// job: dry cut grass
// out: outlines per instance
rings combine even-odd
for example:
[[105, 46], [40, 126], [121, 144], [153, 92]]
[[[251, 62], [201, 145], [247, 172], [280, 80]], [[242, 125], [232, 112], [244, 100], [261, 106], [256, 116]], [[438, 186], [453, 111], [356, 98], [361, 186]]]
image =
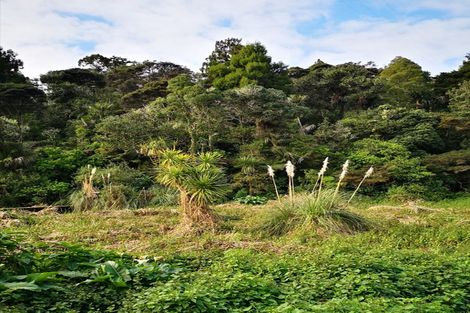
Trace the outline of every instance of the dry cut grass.
[[267, 236], [260, 231], [260, 227], [279, 207], [278, 201], [271, 201], [264, 205], [253, 206], [230, 203], [217, 206], [213, 209], [221, 219], [220, 225], [216, 232], [209, 232], [194, 236], [184, 235], [176, 231], [180, 217], [178, 209], [174, 207], [162, 207], [134, 210], [92, 211], [58, 214], [53, 211], [37, 214], [14, 212], [0, 214], [1, 227], [9, 231], [20, 232], [28, 241], [52, 244], [63, 242], [77, 243], [94, 248], [108, 249], [138, 255], [165, 255], [187, 253], [214, 252], [237, 248], [248, 248], [265, 251], [285, 251], [310, 250], [329, 242], [337, 246], [338, 239], [342, 244], [359, 242], [369, 245], [377, 244], [389, 247], [420, 247], [424, 249], [449, 248], [456, 247], [470, 252], [470, 207], [468, 198], [440, 203], [418, 203], [419, 210], [408, 203], [399, 204], [389, 203], [382, 204], [359, 201], [348, 207], [348, 212], [355, 216], [363, 216], [375, 226], [371, 230], [359, 232], [325, 232], [332, 225], [321, 225], [304, 232], [292, 232], [280, 237]]

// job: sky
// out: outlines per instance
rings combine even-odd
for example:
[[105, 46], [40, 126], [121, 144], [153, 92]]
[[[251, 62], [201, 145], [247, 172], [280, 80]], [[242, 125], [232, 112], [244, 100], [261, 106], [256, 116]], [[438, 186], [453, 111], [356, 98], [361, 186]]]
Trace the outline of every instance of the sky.
[[244, 43], [261, 42], [268, 50], [274, 61], [281, 61], [290, 66], [307, 67], [319, 59], [332, 64], [373, 61], [380, 67], [386, 66], [395, 56], [408, 57], [433, 75], [458, 68], [466, 54], [470, 53], [470, 0], [291, 0], [52, 0], [0, 0], [0, 47], [14, 50], [24, 62], [23, 73], [32, 79], [47, 71], [76, 67], [80, 58], [95, 53], [110, 56], [114, 55], [138, 61], [149, 60], [168, 61], [186, 66], [197, 72], [206, 57], [213, 51], [215, 41], [231, 37], [242, 38]]

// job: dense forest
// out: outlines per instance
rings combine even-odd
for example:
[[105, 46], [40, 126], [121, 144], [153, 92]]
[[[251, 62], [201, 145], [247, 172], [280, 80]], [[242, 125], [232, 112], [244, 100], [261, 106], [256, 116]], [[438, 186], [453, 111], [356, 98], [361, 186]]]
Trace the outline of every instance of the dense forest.
[[[69, 204], [76, 208], [99, 206], [135, 208], [175, 201], [174, 191], [157, 179], [151, 151], [162, 148], [176, 149], [189, 156], [212, 152], [220, 156], [224, 180], [229, 190], [225, 195], [225, 199], [260, 198], [275, 198], [275, 191], [266, 170], [270, 164], [276, 173], [282, 172], [288, 159], [296, 169], [293, 185], [300, 190], [312, 189], [324, 158], [330, 158], [329, 171], [325, 174], [324, 183], [333, 187], [343, 163], [350, 159], [349, 175], [344, 179], [345, 188], [353, 190], [369, 167], [374, 166], [374, 174], [365, 182], [360, 192], [372, 196], [402, 199], [442, 199], [468, 190], [470, 179], [470, 54], [458, 69], [432, 76], [411, 60], [398, 56], [382, 69], [371, 62], [366, 64], [350, 62], [333, 66], [317, 59], [309, 68], [291, 67], [273, 60], [261, 43], [246, 44], [240, 39], [230, 38], [216, 42], [214, 51], [205, 59], [199, 73], [172, 62], [128, 60], [122, 57], [93, 54], [78, 60], [78, 67], [44, 73], [37, 81], [22, 75], [23, 63], [12, 50], [0, 49], [0, 206], [8, 207], [44, 204]], [[82, 188], [91, 170], [96, 194], [90, 202]], [[288, 189], [288, 178], [277, 174], [278, 187], [282, 193]]]

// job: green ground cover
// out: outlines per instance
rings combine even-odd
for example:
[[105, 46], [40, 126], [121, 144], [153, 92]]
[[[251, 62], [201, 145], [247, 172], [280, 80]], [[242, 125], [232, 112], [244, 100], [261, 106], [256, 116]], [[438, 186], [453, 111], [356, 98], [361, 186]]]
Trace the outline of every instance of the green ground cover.
[[174, 207], [161, 207], [136, 210], [95, 211], [60, 214], [49, 212], [37, 214], [15, 212], [2, 213], [3, 226], [0, 241], [0, 312], [467, 312], [470, 308], [470, 197], [461, 198], [430, 203], [379, 203], [364, 199], [355, 202], [350, 211], [368, 219], [372, 226], [369, 230], [352, 233], [333, 231], [327, 227], [299, 228], [281, 236], [267, 236], [260, 227], [276, 206], [275, 201], [253, 206], [230, 203], [214, 208], [221, 220], [219, 228], [214, 232], [190, 235], [178, 233], [178, 210]]

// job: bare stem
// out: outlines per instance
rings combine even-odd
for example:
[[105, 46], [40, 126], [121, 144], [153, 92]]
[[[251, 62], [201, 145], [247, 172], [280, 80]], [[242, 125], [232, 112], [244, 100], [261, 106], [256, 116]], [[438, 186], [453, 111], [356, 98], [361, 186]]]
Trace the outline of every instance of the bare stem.
[[294, 183], [294, 179], [292, 176], [291, 186], [292, 184], [292, 202], [294, 201], [295, 193]]
[[333, 207], [334, 201], [339, 191], [340, 186], [342, 181], [342, 180], [341, 178], [338, 182], [334, 193], [332, 199], [330, 206], [331, 209], [332, 205]]
[[320, 176], [318, 176], [314, 186], [312, 190], [311, 195], [313, 195], [320, 179]]
[[347, 203], [349, 204], [350, 202], [354, 197], [357, 192], [361, 186], [363, 182], [364, 182], [367, 177], [365, 175], [353, 193], [349, 199]]
[[323, 173], [320, 178], [319, 185], [318, 193], [316, 198], [315, 201], [316, 203], [319, 200], [321, 192], [323, 179]]
[[275, 180], [275, 179], [272, 175], [272, 179], [274, 186], [275, 190], [278, 201], [281, 202], [279, 192], [278, 194], [278, 190]]
[[293, 198], [294, 200], [293, 194], [294, 190], [293, 192], [294, 185], [293, 187], [293, 178], [289, 176], [288, 186], [289, 194], [289, 198], [291, 202], [292, 204], [293, 202]]

